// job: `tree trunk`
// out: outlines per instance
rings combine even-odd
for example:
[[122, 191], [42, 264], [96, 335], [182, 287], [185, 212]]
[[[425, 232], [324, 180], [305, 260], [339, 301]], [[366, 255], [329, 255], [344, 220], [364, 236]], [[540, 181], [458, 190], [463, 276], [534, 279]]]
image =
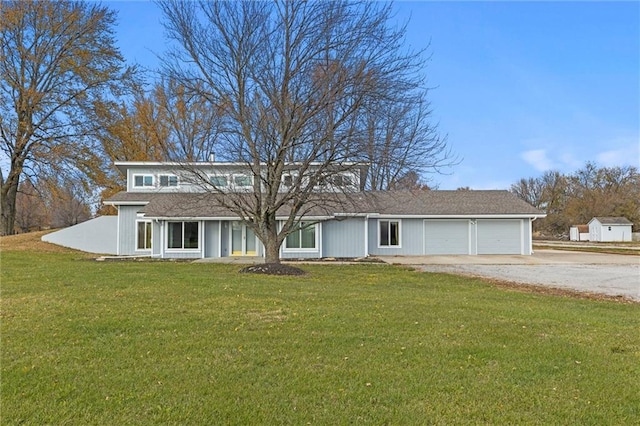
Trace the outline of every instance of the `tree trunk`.
[[266, 232], [264, 234], [266, 238], [263, 242], [265, 249], [265, 263], [274, 263], [278, 264], [281, 263], [279, 253], [281, 242], [278, 237], [277, 226], [277, 222], [274, 216], [266, 219], [265, 228]]
[[0, 193], [0, 235], [4, 236], [14, 234], [15, 230], [14, 228], [16, 212], [16, 202], [20, 173], [16, 172], [14, 168], [12, 168], [6, 181], [2, 182], [2, 185]]

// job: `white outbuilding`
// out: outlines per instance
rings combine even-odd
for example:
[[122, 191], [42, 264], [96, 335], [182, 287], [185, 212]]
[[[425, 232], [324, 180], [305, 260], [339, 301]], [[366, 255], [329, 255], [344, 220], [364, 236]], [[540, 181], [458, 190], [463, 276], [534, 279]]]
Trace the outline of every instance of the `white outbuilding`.
[[570, 227], [570, 241], [589, 241], [589, 225], [585, 224], [581, 224], [579, 225], [574, 225]]
[[632, 222], [623, 217], [595, 217], [588, 223], [589, 229], [589, 240], [599, 242], [619, 242], [632, 241]]

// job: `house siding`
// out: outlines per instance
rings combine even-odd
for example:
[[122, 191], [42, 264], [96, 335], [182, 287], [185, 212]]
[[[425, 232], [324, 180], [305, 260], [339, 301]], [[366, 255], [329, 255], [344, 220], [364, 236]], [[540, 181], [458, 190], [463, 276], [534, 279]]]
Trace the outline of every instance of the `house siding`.
[[220, 221], [207, 221], [203, 223], [205, 227], [204, 238], [204, 257], [206, 258], [221, 257], [219, 250], [219, 242], [221, 237], [220, 232]]
[[[145, 206], [141, 205], [121, 205], [118, 210], [118, 230], [119, 234], [118, 243], [118, 255], [148, 255], [149, 251], [136, 251], [136, 221], [138, 218], [138, 212]], [[154, 243], [152, 242], [152, 247]]]
[[402, 219], [386, 218], [381, 220], [400, 221], [400, 247], [379, 247], [379, 219], [369, 219], [368, 230], [369, 255], [418, 255], [423, 254], [423, 241], [422, 237], [423, 231], [423, 219], [419, 218]]
[[365, 238], [365, 218], [350, 218], [343, 220], [332, 220], [323, 222], [322, 243], [322, 256], [339, 258], [344, 257], [363, 257], [366, 255]]

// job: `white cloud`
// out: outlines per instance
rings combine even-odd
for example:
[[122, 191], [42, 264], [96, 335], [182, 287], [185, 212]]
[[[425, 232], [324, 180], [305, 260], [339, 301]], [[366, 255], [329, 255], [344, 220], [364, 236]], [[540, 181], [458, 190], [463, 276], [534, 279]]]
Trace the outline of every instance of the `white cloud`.
[[553, 162], [548, 158], [547, 153], [545, 149], [536, 149], [527, 151], [521, 153], [521, 158], [537, 170], [543, 172], [549, 170], [553, 168]]
[[596, 159], [597, 163], [602, 166], [609, 167], [622, 166], [629, 165], [638, 167], [640, 164], [640, 145], [636, 140], [630, 143], [617, 149], [613, 149], [601, 152], [597, 154]]

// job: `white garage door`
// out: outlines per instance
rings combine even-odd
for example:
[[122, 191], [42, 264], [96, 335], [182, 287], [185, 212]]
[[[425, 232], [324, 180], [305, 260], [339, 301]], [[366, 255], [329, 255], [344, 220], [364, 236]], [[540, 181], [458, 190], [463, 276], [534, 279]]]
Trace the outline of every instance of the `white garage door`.
[[446, 254], [469, 254], [469, 220], [424, 220], [424, 240], [425, 254], [431, 255]]
[[477, 254], [522, 254], [522, 248], [521, 220], [510, 220], [497, 219], [493, 220], [477, 220]]

